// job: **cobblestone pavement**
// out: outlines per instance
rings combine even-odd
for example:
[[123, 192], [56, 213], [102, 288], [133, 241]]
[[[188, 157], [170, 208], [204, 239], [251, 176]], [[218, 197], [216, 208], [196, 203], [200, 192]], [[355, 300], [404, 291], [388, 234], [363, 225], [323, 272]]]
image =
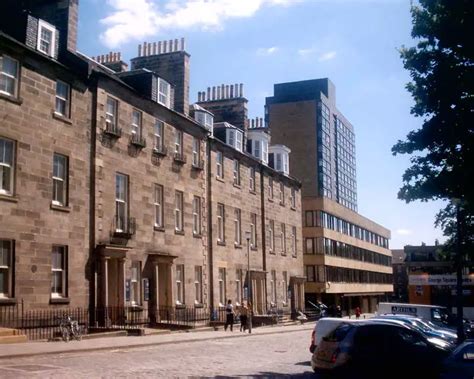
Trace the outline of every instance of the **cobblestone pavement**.
[[25, 358], [6, 359], [0, 360], [0, 378], [151, 378], [161, 377], [165, 378], [182, 377], [255, 377], [259, 378], [278, 377], [315, 378], [310, 367], [310, 354], [308, 350], [310, 334], [307, 330], [290, 332], [290, 333], [266, 335], [248, 335], [243, 338], [233, 338], [137, 348], [111, 350], [107, 351], [63, 354]]

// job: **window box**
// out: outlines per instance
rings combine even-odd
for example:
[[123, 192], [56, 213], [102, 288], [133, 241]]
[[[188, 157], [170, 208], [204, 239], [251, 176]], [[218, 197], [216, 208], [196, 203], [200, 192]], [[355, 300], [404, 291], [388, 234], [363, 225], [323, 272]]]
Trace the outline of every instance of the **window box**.
[[127, 217], [120, 217], [116, 216], [114, 219], [114, 224], [113, 233], [114, 237], [131, 239], [130, 238], [134, 235], [136, 231], [136, 222], [135, 218]]
[[145, 148], [146, 146], [146, 139], [139, 135], [135, 133], [133, 133], [130, 139], [130, 144], [138, 148]]
[[192, 166], [193, 169], [198, 170], [200, 171], [204, 169], [204, 161], [197, 161], [199, 162], [194, 162]]
[[49, 302], [51, 303], [49, 304], [69, 304], [70, 302], [70, 298], [68, 297], [51, 297]]
[[158, 146], [153, 149], [152, 154], [156, 156], [162, 156], [160, 157], [166, 156], [168, 152], [166, 147], [164, 146], [162, 146], [158, 147]]
[[111, 123], [107, 122], [106, 121], [106, 126], [104, 130], [104, 134], [112, 138], [120, 138], [122, 135], [122, 129], [118, 127]]
[[186, 157], [183, 153], [177, 152], [175, 152], [173, 158], [175, 162], [182, 164], [186, 163]]

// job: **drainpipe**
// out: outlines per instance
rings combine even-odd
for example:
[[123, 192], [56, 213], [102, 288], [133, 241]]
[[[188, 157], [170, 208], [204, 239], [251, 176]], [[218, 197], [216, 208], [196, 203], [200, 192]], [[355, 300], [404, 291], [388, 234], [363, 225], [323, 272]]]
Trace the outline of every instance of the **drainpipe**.
[[207, 172], [206, 176], [207, 186], [207, 231], [208, 253], [208, 277], [209, 299], [209, 306], [212, 313], [214, 306], [214, 288], [213, 265], [213, 244], [212, 221], [212, 191], [211, 187], [212, 179], [211, 169], [212, 165], [211, 158], [211, 150], [212, 139], [209, 137], [207, 140], [206, 152], [207, 166]]
[[[96, 174], [95, 170], [97, 130], [97, 95], [98, 81], [96, 77], [92, 81], [92, 102], [91, 107], [92, 111], [91, 128], [90, 159], [89, 166], [90, 183], [89, 190], [89, 260], [88, 264], [89, 268], [89, 288], [90, 292], [89, 301], [89, 309], [94, 309], [97, 305], [97, 263], [95, 255], [95, 214], [96, 200], [95, 196], [96, 180]], [[95, 322], [95, 312], [90, 312], [90, 322]]]
[[265, 299], [265, 307], [268, 312], [268, 305], [267, 282], [267, 277], [266, 272], [267, 268], [266, 261], [266, 239], [265, 216], [265, 198], [264, 175], [264, 167], [262, 163], [260, 166], [260, 190], [261, 212], [261, 219], [262, 241], [262, 269], [265, 273], [264, 287]]

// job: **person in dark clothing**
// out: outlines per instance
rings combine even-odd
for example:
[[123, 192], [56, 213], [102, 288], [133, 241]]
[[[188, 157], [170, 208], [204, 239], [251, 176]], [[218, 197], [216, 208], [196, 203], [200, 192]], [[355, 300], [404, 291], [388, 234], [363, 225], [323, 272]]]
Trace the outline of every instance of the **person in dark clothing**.
[[245, 303], [244, 302], [240, 308], [240, 331], [243, 332], [241, 331], [245, 332], [247, 327], [248, 313], [248, 309]]
[[226, 311], [226, 321], [224, 326], [224, 330], [226, 331], [228, 326], [230, 326], [230, 330], [233, 331], [234, 317], [234, 312], [232, 302], [229, 298], [225, 309]]

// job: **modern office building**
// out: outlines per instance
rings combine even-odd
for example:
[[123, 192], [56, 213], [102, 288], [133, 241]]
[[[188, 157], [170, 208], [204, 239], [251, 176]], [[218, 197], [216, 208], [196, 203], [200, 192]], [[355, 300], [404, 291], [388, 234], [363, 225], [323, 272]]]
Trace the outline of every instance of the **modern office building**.
[[291, 151], [289, 167], [293, 175], [302, 182], [303, 236], [305, 242], [306, 298], [308, 304], [320, 301], [331, 304], [340, 304], [347, 312], [358, 305], [366, 312], [374, 310], [377, 301], [384, 298], [393, 291], [392, 278], [391, 253], [388, 246], [391, 231], [357, 213], [357, 190], [354, 128], [336, 106], [335, 88], [329, 78], [278, 84], [274, 85], [274, 95], [266, 99], [265, 122], [269, 128], [273, 143], [286, 145]]

